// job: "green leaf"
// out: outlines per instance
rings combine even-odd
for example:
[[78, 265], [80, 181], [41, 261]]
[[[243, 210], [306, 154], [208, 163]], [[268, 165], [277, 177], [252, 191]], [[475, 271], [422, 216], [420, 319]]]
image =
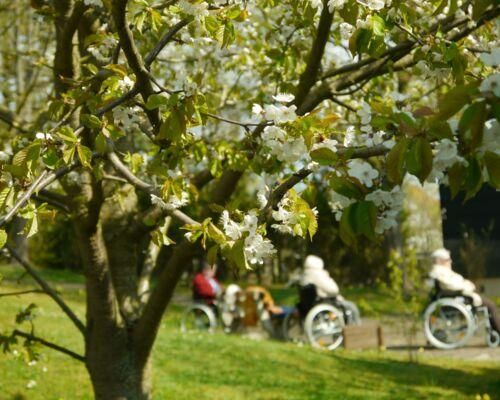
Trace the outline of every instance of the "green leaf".
[[70, 145], [67, 149], [63, 150], [63, 159], [66, 164], [70, 164], [72, 161], [73, 160], [76, 148], [75, 144], [71, 146]]
[[472, 16], [474, 20], [476, 20], [480, 17], [493, 1], [491, 0], [476, 0], [472, 3], [473, 11]]
[[496, 189], [500, 189], [500, 155], [489, 151], [484, 153], [484, 162], [486, 166], [488, 172], [489, 180], [490, 185]]
[[183, 135], [186, 131], [186, 124], [185, 113], [183, 108], [177, 108], [172, 110], [172, 111], [167, 118], [162, 124], [160, 128], [159, 137], [161, 139], [167, 139], [175, 143], [180, 141]]
[[244, 249], [244, 239], [240, 239], [235, 242], [232, 246], [228, 246], [224, 247], [223, 253], [230, 263], [240, 269], [251, 269], [248, 264], [245, 256]]
[[482, 174], [481, 167], [477, 159], [473, 157], [467, 158], [468, 164], [465, 171], [465, 188], [466, 192], [465, 201], [469, 200], [471, 198], [478, 192], [482, 185]]
[[100, 129], [102, 125], [101, 121], [97, 116], [88, 114], [84, 114], [81, 116], [81, 120], [82, 124], [88, 128], [93, 129]]
[[466, 108], [459, 122], [458, 128], [461, 141], [465, 146], [468, 151], [476, 149], [482, 142], [484, 127], [487, 116], [486, 102], [483, 101], [474, 103]]
[[329, 179], [329, 183], [332, 190], [344, 196], [349, 198], [360, 199], [364, 196], [363, 190], [358, 181], [349, 177], [339, 177], [333, 174]]
[[471, 96], [476, 89], [476, 84], [470, 84], [468, 85], [462, 85], [456, 86], [449, 90], [444, 96], [439, 99], [439, 112], [437, 118], [442, 119], [448, 119], [454, 115], [466, 105], [470, 102]]
[[0, 230], [0, 249], [3, 248], [7, 241], [7, 234], [5, 230], [1, 229]]
[[217, 262], [217, 258], [219, 247], [216, 245], [213, 246], [208, 249], [207, 253], [207, 257], [206, 255], [207, 262], [211, 265], [215, 264]]
[[340, 223], [340, 234], [341, 238], [346, 244], [353, 245], [356, 241], [356, 235], [362, 235], [371, 240], [375, 239], [375, 229], [377, 218], [377, 209], [374, 203], [367, 201], [360, 201], [350, 205], [350, 206], [344, 209]]
[[160, 107], [161, 106], [165, 106], [167, 105], [169, 101], [168, 97], [162, 94], [154, 94], [149, 96], [146, 103], [146, 107], [148, 110], [152, 110]]
[[107, 140], [103, 133], [101, 132], [99, 132], [95, 139], [95, 146], [96, 150], [100, 153], [106, 153], [107, 149]]
[[461, 163], [458, 162], [448, 169], [448, 176], [449, 186], [452, 198], [455, 198], [461, 189], [463, 185], [465, 176], [465, 166]]
[[346, 3], [343, 8], [339, 11], [340, 16], [342, 17], [344, 21], [354, 26], [356, 26], [357, 18], [358, 20], [359, 7], [358, 3], [354, 1], [349, 1], [351, 2]]
[[73, 129], [67, 126], [62, 126], [64, 127], [59, 128], [55, 135], [61, 139], [66, 142], [73, 143], [77, 143], [78, 139], [74, 133]]
[[384, 36], [385, 32], [385, 22], [383, 18], [376, 14], [373, 14], [371, 18], [372, 30], [374, 35], [380, 36]]
[[409, 141], [403, 138], [399, 141], [396, 144], [390, 151], [387, 157], [386, 162], [386, 170], [387, 176], [390, 182], [394, 184], [401, 184], [406, 172], [405, 157], [408, 147]]
[[322, 165], [330, 165], [338, 160], [338, 155], [329, 148], [325, 147], [320, 147], [316, 149], [311, 151], [310, 154], [312, 160], [317, 162]]
[[429, 175], [432, 169], [433, 160], [432, 149], [427, 140], [421, 137], [412, 140], [406, 154], [406, 166], [408, 171], [419, 178], [422, 183]]
[[228, 21], [225, 25], [224, 28], [223, 34], [222, 43], [221, 47], [224, 48], [226, 47], [234, 41], [235, 37], [235, 29], [233, 23], [232, 23]]
[[92, 151], [87, 147], [83, 145], [77, 145], [77, 151], [79, 159], [81, 163], [84, 167], [90, 168], [91, 166], [92, 155]]

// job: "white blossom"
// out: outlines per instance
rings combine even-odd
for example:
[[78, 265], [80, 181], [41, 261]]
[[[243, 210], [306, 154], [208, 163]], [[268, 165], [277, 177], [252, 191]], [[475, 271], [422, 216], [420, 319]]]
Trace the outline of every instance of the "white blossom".
[[478, 150], [480, 152], [490, 151], [500, 155], [500, 126], [499, 122], [495, 119], [490, 119], [485, 122], [482, 144]]
[[317, 9], [319, 11], [321, 11], [323, 7], [323, 1], [321, 0], [310, 0], [311, 7]]
[[315, 150], [321, 148], [327, 148], [333, 152], [334, 153], [336, 153], [338, 149], [337, 150], [338, 141], [333, 139], [326, 139], [319, 143], [315, 143], [312, 148], [312, 150]]
[[223, 226], [224, 231], [227, 236], [233, 240], [237, 240], [241, 237], [244, 230], [243, 229], [239, 224], [230, 219], [229, 214], [227, 210], [224, 210], [221, 216], [221, 222]]
[[497, 48], [492, 49], [491, 53], [482, 53], [480, 57], [484, 64], [488, 66], [496, 67], [500, 65], [500, 47], [495, 47]]
[[151, 200], [152, 204], [157, 205], [161, 208], [167, 210], [172, 210], [180, 208], [188, 204], [189, 202], [189, 198], [188, 193], [182, 192], [180, 196], [173, 194], [169, 196], [167, 202], [158, 196], [151, 194]]
[[356, 178], [363, 184], [368, 187], [371, 187], [373, 184], [373, 180], [377, 178], [379, 174], [378, 170], [372, 167], [371, 164], [363, 160], [354, 159], [356, 160], [350, 160], [348, 164], [348, 172], [349, 176]]
[[37, 386], [37, 382], [34, 380], [29, 380], [26, 385], [27, 390], [28, 389], [32, 389], [36, 387]]
[[283, 123], [289, 122], [293, 122], [297, 117], [295, 112], [297, 108], [295, 105], [288, 106], [282, 105], [265, 105], [264, 110], [264, 115], [267, 120], [271, 120], [278, 124]]
[[357, 111], [357, 115], [361, 118], [361, 124], [366, 125], [370, 123], [372, 117], [371, 114], [371, 107], [365, 102], [362, 103], [362, 108]]
[[329, 199], [328, 203], [331, 209], [334, 212], [336, 221], [340, 221], [342, 215], [343, 209], [347, 207], [354, 202], [354, 200], [344, 196], [334, 191], [331, 191], [327, 194], [329, 195]]
[[139, 107], [127, 108], [121, 107], [117, 107], [113, 109], [113, 117], [115, 124], [122, 126], [126, 130], [134, 129], [139, 127], [140, 119], [138, 113], [141, 109]]
[[264, 130], [261, 137], [264, 141], [277, 140], [282, 141], [280, 140], [285, 140], [286, 136], [286, 132], [282, 129], [278, 127], [274, 126], [267, 126]]
[[334, 10], [341, 9], [344, 7], [345, 3], [347, 3], [347, 0], [329, 0], [328, 3], [328, 8], [330, 13], [332, 13]]
[[274, 247], [270, 241], [257, 232], [258, 224], [258, 218], [255, 211], [251, 211], [246, 215], [241, 223], [237, 223], [230, 218], [227, 210], [224, 210], [221, 216], [221, 222], [224, 232], [230, 239], [235, 240], [241, 239], [245, 233], [247, 235], [244, 241], [244, 252], [246, 260], [251, 264], [262, 264], [264, 259], [274, 254], [276, 251]]
[[281, 93], [277, 95], [272, 97], [275, 101], [283, 103], [288, 103], [294, 100], [295, 96], [291, 94]]
[[208, 3], [204, 2], [198, 3], [192, 3], [186, 0], [181, 0], [178, 4], [180, 9], [186, 14], [194, 16], [198, 20], [209, 15], [208, 7]]
[[367, 7], [371, 10], [376, 11], [378, 11], [384, 8], [385, 6], [386, 5], [384, 0], [362, 0], [364, 1], [358, 0], [358, 4], [359, 3]]
[[253, 104], [252, 109], [252, 113], [257, 115], [261, 115], [264, 111], [262, 107], [258, 104]]
[[49, 141], [53, 139], [52, 135], [50, 133], [38, 132], [35, 135], [35, 137], [36, 139], [45, 140]]
[[259, 205], [259, 209], [262, 209], [267, 205], [268, 201], [269, 188], [266, 186], [267, 187], [263, 188], [257, 192], [257, 200]]
[[348, 126], [346, 130], [343, 143], [344, 147], [348, 147], [353, 145], [355, 141], [356, 136], [355, 134], [355, 130], [354, 126]]
[[340, 35], [342, 40], [348, 40], [351, 36], [354, 31], [354, 27], [350, 24], [345, 22], [342, 22], [339, 27], [340, 31]]
[[110, 51], [116, 47], [118, 43], [117, 39], [110, 35], [108, 35], [98, 43], [100, 44], [88, 46], [87, 50], [99, 61], [102, 62], [106, 62], [110, 55]]
[[127, 76], [124, 77], [118, 81], [118, 88], [123, 92], [130, 90], [134, 85], [134, 81]]
[[244, 250], [247, 261], [251, 264], [263, 264], [264, 259], [276, 253], [276, 250], [273, 245], [269, 240], [264, 238], [261, 234], [254, 234], [249, 236], [245, 239], [244, 246], [245, 244]]
[[281, 154], [277, 154], [278, 159], [284, 162], [292, 163], [299, 160], [303, 155], [307, 154], [308, 150], [303, 137], [301, 135], [300, 137], [291, 139], [286, 141], [283, 145]]
[[7, 162], [10, 160], [10, 155], [4, 151], [0, 151], [0, 162], [6, 163]]
[[102, 0], [84, 0], [83, 3], [88, 6], [103, 7], [103, 5]]
[[500, 97], [500, 73], [494, 73], [496, 74], [492, 74], [482, 81], [482, 82], [479, 88], [482, 93], [489, 92], [493, 92], [493, 93], [496, 97]]

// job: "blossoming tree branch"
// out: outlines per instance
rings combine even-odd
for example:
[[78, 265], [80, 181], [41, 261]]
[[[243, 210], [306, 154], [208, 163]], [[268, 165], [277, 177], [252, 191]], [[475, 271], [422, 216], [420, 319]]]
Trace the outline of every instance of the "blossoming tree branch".
[[[1, 339], [7, 349], [18, 337], [49, 346], [85, 363], [98, 399], [151, 399], [151, 352], [163, 316], [179, 278], [193, 257], [203, 253], [211, 262], [220, 256], [236, 268], [254, 268], [276, 252], [268, 232], [311, 238], [318, 227], [313, 197], [303, 195], [314, 184], [329, 191], [330, 204], [343, 241], [355, 247], [359, 235], [374, 240], [396, 225], [402, 201], [400, 185], [407, 175], [449, 186], [453, 196], [462, 191], [468, 200], [485, 184], [500, 188], [500, 87], [498, 33], [499, 4], [492, 0], [409, 0], [258, 0], [254, 1], [33, 0], [30, 10], [8, 3], [35, 30], [18, 35], [19, 66], [3, 69], [0, 114], [3, 141], [0, 156], [0, 245], [23, 265], [73, 322], [85, 344], [85, 354], [79, 354], [19, 329]], [[56, 213], [66, 214], [72, 222], [84, 268], [87, 296], [85, 321], [81, 320], [20, 254], [6, 232], [15, 216], [26, 221], [22, 234], [31, 237]], [[12, 47], [1, 45], [2, 60], [12, 53]], [[1, 23], [7, 30], [11, 21], [2, 18]]]

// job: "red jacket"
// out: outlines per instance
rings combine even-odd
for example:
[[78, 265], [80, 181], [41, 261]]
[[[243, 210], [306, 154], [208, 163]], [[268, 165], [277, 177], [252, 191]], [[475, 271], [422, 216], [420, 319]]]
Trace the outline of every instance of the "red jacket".
[[[193, 298], [196, 300], [202, 300], [208, 304], [212, 304], [216, 298], [217, 294], [214, 290], [208, 279], [201, 273], [196, 274], [193, 280], [192, 284], [193, 294]], [[214, 277], [216, 282], [220, 284]]]

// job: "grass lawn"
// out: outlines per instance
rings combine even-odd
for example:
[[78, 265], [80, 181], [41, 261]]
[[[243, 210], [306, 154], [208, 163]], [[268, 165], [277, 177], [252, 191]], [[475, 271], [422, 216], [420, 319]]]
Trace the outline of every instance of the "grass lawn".
[[[477, 394], [488, 393], [491, 399], [500, 398], [499, 364], [488, 362], [469, 362], [441, 359], [427, 359], [424, 352], [418, 364], [407, 362], [405, 356], [387, 352], [370, 351], [356, 352], [340, 350], [330, 353], [273, 341], [256, 341], [240, 336], [225, 335], [221, 333], [211, 335], [197, 334], [181, 335], [177, 329], [180, 308], [174, 305], [166, 316], [154, 352], [154, 399], [218, 399], [326, 399], [474, 399]], [[84, 365], [49, 349], [41, 349], [41, 359], [36, 365], [26, 366], [21, 352], [18, 356], [0, 354], [0, 399], [58, 400], [91, 399], [91, 389]], [[83, 347], [79, 334], [47, 296], [36, 293], [22, 296], [0, 297], [0, 332], [7, 332], [13, 328], [15, 313], [32, 302], [39, 305], [35, 322], [36, 334], [82, 353]], [[60, 291], [79, 316], [83, 318], [84, 295], [82, 291], [62, 286]], [[0, 287], [1, 293], [28, 288], [26, 280], [22, 285], [3, 283]], [[30, 380], [36, 381], [36, 386], [30, 390], [26, 386]]]

